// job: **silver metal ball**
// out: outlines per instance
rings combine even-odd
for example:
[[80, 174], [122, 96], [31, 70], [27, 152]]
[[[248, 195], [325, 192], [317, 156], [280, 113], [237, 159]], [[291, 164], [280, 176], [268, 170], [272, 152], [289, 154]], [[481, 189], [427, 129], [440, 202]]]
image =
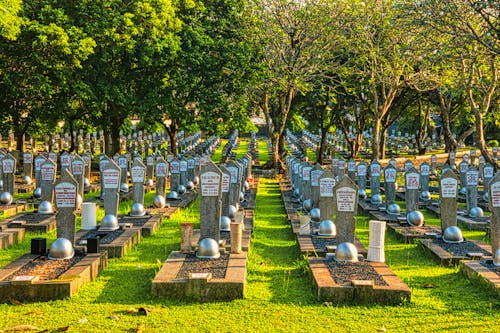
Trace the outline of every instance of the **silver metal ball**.
[[299, 195], [299, 191], [298, 189], [294, 189], [293, 194], [292, 194], [294, 198], [299, 198], [300, 194]]
[[303, 209], [307, 212], [309, 212], [312, 208], [312, 201], [311, 199], [307, 199], [303, 201]]
[[493, 262], [494, 266], [500, 266], [500, 248], [498, 249], [497, 250], [494, 255]]
[[191, 190], [193, 189], [195, 185], [194, 185], [193, 181], [188, 181], [186, 184], [186, 186], [187, 190]]
[[34, 191], [33, 193], [33, 197], [37, 199], [40, 199], [41, 197], [41, 187], [37, 187]]
[[84, 188], [86, 188], [90, 187], [91, 184], [89, 179], [88, 178], [84, 178]]
[[336, 235], [336, 227], [334, 223], [330, 220], [324, 220], [320, 222], [318, 234], [320, 236], [324, 236], [335, 237]]
[[401, 213], [401, 209], [399, 205], [395, 203], [391, 203], [387, 208], [387, 213], [390, 215], [399, 215]]
[[178, 186], [178, 191], [179, 195], [181, 195], [185, 193], [186, 192], [186, 188], [185, 186], [181, 184], [181, 185]]
[[13, 196], [9, 192], [5, 191], [5, 192], [0, 193], [0, 204], [5, 205], [9, 205], [11, 204], [13, 200]]
[[146, 213], [145, 209], [142, 203], [137, 202], [132, 205], [131, 210], [129, 215], [132, 216], [144, 216]]
[[354, 244], [353, 244], [349, 242], [344, 242], [339, 244], [338, 243], [335, 254], [335, 261], [350, 262], [358, 262], [358, 253], [357, 249]]
[[243, 191], [240, 191], [239, 196], [240, 203], [241, 201], [242, 203], [245, 199], [245, 195]]
[[209, 238], [203, 238], [199, 243], [198, 250], [196, 254], [197, 258], [219, 258], [220, 256], [219, 246], [217, 242], [213, 239]]
[[27, 176], [24, 176], [22, 182], [24, 183], [22, 184], [29, 185], [33, 182], [32, 181], [31, 177]]
[[103, 218], [100, 224], [99, 231], [114, 231], [118, 229], [119, 229], [118, 220], [116, 216], [112, 214], [108, 214], [103, 217]]
[[464, 239], [461, 231], [459, 227], [455, 226], [450, 226], [445, 229], [445, 230], [443, 234], [443, 241], [447, 243], [459, 243], [464, 241]]
[[462, 187], [459, 192], [460, 194], [465, 195], [466, 195], [467, 191], [466, 187]]
[[483, 210], [479, 207], [472, 207], [469, 212], [469, 216], [473, 218], [483, 217], [484, 215], [484, 214]]
[[358, 191], [358, 195], [360, 199], [365, 199], [367, 197], [366, 190], [364, 189], [359, 189]]
[[41, 201], [38, 208], [38, 213], [41, 214], [50, 214], [54, 213], [52, 203], [48, 201]]
[[168, 194], [167, 199], [172, 200], [177, 200], [178, 198], [178, 193], [176, 191], [172, 191]]
[[429, 201], [431, 199], [431, 195], [429, 191], [422, 191], [420, 195], [420, 199], [422, 199], [424, 201]]
[[230, 231], [230, 227], [231, 219], [229, 217], [225, 216], [221, 216], [220, 223], [220, 231]]
[[420, 211], [416, 210], [417, 211], [414, 211], [407, 213], [407, 221], [410, 225], [414, 226], [419, 227], [424, 225], [424, 217], [422, 213]]
[[483, 200], [487, 202], [489, 201], [489, 196], [488, 191], [485, 191], [483, 196]]
[[311, 220], [315, 222], [319, 222], [320, 220], [320, 209], [318, 208], [312, 208], [310, 212]]
[[146, 186], [153, 186], [154, 184], [152, 179], [148, 179], [146, 182]]
[[120, 192], [125, 192], [125, 193], [129, 191], [129, 188], [127, 183], [121, 183], [120, 188]]
[[48, 258], [52, 260], [62, 260], [71, 259], [74, 255], [74, 249], [72, 244], [71, 241], [65, 238], [57, 238], [51, 245], [50, 250], [49, 248]]
[[234, 219], [236, 214], [238, 210], [238, 208], [233, 205], [229, 205], [228, 210], [228, 214], [229, 218]]
[[200, 177], [196, 176], [193, 178], [193, 182], [196, 186], [199, 182], [199, 178]]
[[156, 195], [153, 201], [153, 205], [157, 208], [164, 208], [166, 204], [166, 201], [164, 196], [162, 195]]
[[371, 204], [376, 205], [382, 204], [382, 196], [379, 194], [375, 194], [371, 196]]
[[250, 185], [248, 181], [244, 181], [243, 186], [243, 187], [245, 190], [245, 191], [249, 190], [250, 186]]

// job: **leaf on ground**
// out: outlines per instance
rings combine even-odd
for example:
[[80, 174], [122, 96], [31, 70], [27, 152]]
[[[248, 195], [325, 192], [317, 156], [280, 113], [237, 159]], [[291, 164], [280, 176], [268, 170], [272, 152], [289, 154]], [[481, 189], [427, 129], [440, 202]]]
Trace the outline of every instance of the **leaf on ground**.
[[118, 315], [113, 314], [112, 313], [109, 317], [109, 319], [117, 321], [121, 319], [117, 316]]
[[70, 326], [66, 326], [64, 327], [60, 327], [52, 331], [55, 332], [64, 332], [69, 330]]
[[386, 332], [387, 330], [385, 326], [386, 325], [382, 325], [380, 329], [377, 330], [380, 332]]
[[34, 315], [40, 315], [44, 314], [44, 312], [39, 310], [35, 310], [30, 312], [25, 313], [25, 315], [31, 316]]
[[136, 328], [136, 333], [140, 333], [145, 332], [145, 327], [146, 329], [145, 325], [141, 324], [139, 324]]
[[14, 331], [39, 331], [39, 328], [35, 326], [31, 325], [17, 325], [9, 328], [9, 330]]
[[432, 284], [426, 284], [422, 287], [427, 288], [433, 288], [436, 287]]

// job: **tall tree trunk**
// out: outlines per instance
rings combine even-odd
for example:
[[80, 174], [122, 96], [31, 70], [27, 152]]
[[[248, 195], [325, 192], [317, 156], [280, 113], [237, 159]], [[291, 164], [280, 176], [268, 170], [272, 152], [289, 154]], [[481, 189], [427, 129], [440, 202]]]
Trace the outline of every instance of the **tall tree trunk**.
[[74, 127], [73, 120], [69, 119], [68, 123], [69, 123], [70, 140], [70, 144], [69, 153], [72, 153], [75, 149], [75, 142], [74, 131]]
[[168, 135], [170, 140], [169, 150], [175, 157], [177, 154], [177, 140], [178, 126], [173, 122], [168, 126], [164, 124], [164, 127]]
[[319, 148], [317, 151], [316, 157], [317, 163], [322, 164], [323, 164], [323, 158], [325, 153], [326, 147], [326, 135], [328, 132], [328, 128], [324, 127], [321, 128], [321, 133], [320, 144]]
[[451, 99], [447, 101], [440, 91], [438, 94], [440, 105], [440, 113], [442, 121], [442, 135], [444, 136], [445, 144], [445, 152], [457, 151], [456, 150], [458, 146], [458, 142], [454, 139], [453, 134], [451, 128], [451, 124], [450, 115], [452, 107], [452, 103]]

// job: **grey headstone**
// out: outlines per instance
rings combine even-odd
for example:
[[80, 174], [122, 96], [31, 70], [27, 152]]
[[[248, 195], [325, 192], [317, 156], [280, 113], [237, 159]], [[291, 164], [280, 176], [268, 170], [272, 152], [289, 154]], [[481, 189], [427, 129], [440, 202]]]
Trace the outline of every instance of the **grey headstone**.
[[337, 244], [345, 242], [355, 243], [355, 228], [358, 203], [358, 188], [354, 182], [348, 177], [343, 177], [335, 186], [333, 190], [335, 194], [336, 221], [335, 222], [337, 230]]
[[418, 203], [420, 183], [420, 175], [416, 169], [412, 166], [405, 174], [405, 193], [406, 209], [407, 213], [418, 210]]
[[358, 181], [358, 183], [357, 183], [360, 190], [366, 190], [366, 182], [367, 170], [367, 166], [365, 162], [360, 162], [357, 167]]
[[56, 163], [49, 159], [46, 159], [44, 163], [41, 166], [41, 180], [40, 184], [41, 192], [41, 201], [47, 201], [53, 203], [53, 187], [56, 177], [57, 168]]
[[184, 185], [184, 187], [187, 183], [188, 179], [188, 173], [187, 160], [184, 158], [186, 157], [181, 157], [180, 160], [179, 164], [180, 178], [180, 184]]
[[41, 154], [39, 154], [35, 159], [35, 169], [35, 182], [37, 187], [39, 187], [41, 183], [41, 165], [45, 162], [46, 158]]
[[170, 170], [170, 190], [178, 192], [178, 190], [180, 183], [180, 162], [177, 158], [173, 158], [169, 164]]
[[316, 164], [311, 170], [311, 191], [312, 207], [315, 208], [319, 208], [319, 193], [320, 195], [319, 180], [320, 176], [322, 175], [324, 171], [320, 164]]
[[195, 160], [193, 156], [190, 156], [187, 160], [187, 175], [188, 181], [194, 181], [195, 173], [194, 168], [195, 170]]
[[134, 159], [131, 170], [131, 176], [133, 187], [133, 199], [134, 203], [139, 203], [144, 205], [144, 198], [145, 188], [144, 188], [146, 168], [142, 162], [138, 159]]
[[104, 196], [104, 180], [102, 174], [103, 170], [104, 172], [105, 167], [110, 160], [107, 156], [108, 155], [101, 154], [99, 157], [99, 164], [100, 184], [100, 195], [102, 199]]
[[203, 164], [201, 168], [200, 183], [200, 240], [207, 238], [212, 238], [218, 242], [220, 238], [220, 226], [222, 193], [221, 189], [222, 185], [222, 172], [211, 160], [207, 159]]
[[89, 179], [90, 181], [91, 174], [91, 170], [92, 156], [90, 153], [86, 152], [85, 152], [81, 154], [81, 156], [84, 161], [84, 178]]
[[437, 174], [437, 157], [434, 153], [432, 156], [431, 154], [431, 173], [433, 174]]
[[16, 159], [8, 152], [1, 160], [2, 175], [3, 185], [3, 191], [9, 192], [13, 196], [15, 192], [14, 191], [15, 176], [16, 166]]
[[439, 181], [440, 195], [440, 208], [441, 224], [441, 228], [443, 232], [448, 226], [457, 226], [457, 206], [458, 184], [458, 178], [455, 173], [449, 167], [441, 176]]
[[116, 161], [115, 161], [120, 168], [121, 169], [120, 176], [120, 183], [123, 184], [123, 183], [128, 184], [127, 180], [127, 176], [129, 165], [129, 161], [127, 156], [125, 155], [121, 155], [123, 156], [119, 156]]
[[332, 171], [326, 169], [319, 178], [319, 200], [320, 216], [320, 220], [333, 220], [334, 209], [335, 203], [334, 191], [333, 189], [337, 182], [334, 176]]
[[239, 163], [234, 161], [230, 161], [226, 164], [226, 168], [229, 172], [231, 176], [230, 179], [229, 201], [230, 205], [232, 205], [237, 208], [239, 207], [239, 197], [241, 189], [241, 184], [240, 179], [241, 171]]
[[71, 172], [74, 179], [76, 180], [78, 188], [78, 192], [83, 200], [84, 190], [84, 182], [85, 162], [82, 157], [78, 156], [80, 155], [75, 155], [72, 160], [71, 165]]
[[55, 205], [57, 209], [56, 220], [57, 234], [57, 238], [64, 238], [70, 240], [73, 245], [75, 244], [76, 217], [74, 213], [77, 203], [78, 183], [70, 173], [69, 169], [65, 169], [62, 173], [61, 177], [56, 182], [54, 186], [55, 201]]
[[25, 152], [23, 155], [23, 174], [31, 178], [33, 177], [33, 154], [30, 152]]
[[156, 194], [165, 197], [167, 185], [167, 172], [168, 168], [167, 163], [161, 156], [157, 158], [156, 163], [155, 169], [156, 181]]
[[391, 204], [395, 203], [396, 200], [395, 195], [396, 188], [395, 187], [397, 176], [397, 170], [392, 164], [388, 164], [384, 170], [384, 183], [385, 199], [386, 207], [390, 205]]
[[64, 152], [64, 153], [60, 155], [60, 160], [61, 172], [61, 176], [63, 172], [63, 171], [70, 168], [73, 156], [70, 154], [66, 152]]
[[492, 213], [490, 220], [490, 237], [492, 248], [492, 252], [494, 255], [500, 247], [500, 173], [497, 173], [489, 183], [489, 207]]
[[487, 163], [486, 163], [483, 169], [483, 177], [484, 181], [483, 182], [485, 191], [488, 191], [488, 187], [489, 183], [494, 176], [494, 168], [491, 164]]
[[222, 174], [221, 188], [222, 196], [221, 198], [222, 202], [222, 216], [229, 216], [230, 194], [230, 190], [231, 172], [223, 165], [219, 165], [219, 169], [221, 170]]
[[469, 211], [473, 208], [478, 206], [478, 192], [479, 178], [479, 174], [477, 170], [474, 166], [470, 166], [466, 174], [466, 196], [467, 210]]
[[430, 165], [426, 162], [425, 162], [420, 165], [421, 187], [421, 191], [429, 191], [430, 170]]
[[154, 178], [155, 160], [154, 156], [150, 155], [149, 154], [146, 158], [146, 178], [149, 180], [153, 180]]
[[381, 167], [380, 163], [376, 160], [374, 160], [370, 165], [370, 184], [371, 196], [380, 194], [380, 183]]
[[106, 215], [110, 214], [111, 215], [117, 216], [118, 212], [119, 198], [119, 193], [121, 178], [121, 168], [112, 160], [108, 160], [108, 163], [105, 164], [103, 170], [101, 174], [103, 180], [104, 198], [104, 204], [103, 202], [105, 213]]
[[[485, 163], [485, 159], [481, 154], [478, 159], [478, 167], [479, 175], [480, 179], [484, 179], [484, 171]], [[487, 189], [487, 187], [484, 188]]]
[[356, 167], [356, 163], [352, 158], [347, 162], [348, 176], [354, 181], [355, 181]]
[[462, 161], [459, 165], [460, 183], [461, 190], [462, 189], [466, 188], [466, 174], [468, 170], [469, 166], [467, 162], [466, 161]]
[[449, 154], [449, 163], [450, 167], [452, 170], [456, 170], [456, 164], [455, 160], [456, 154], [454, 151], [451, 151]]
[[470, 154], [470, 163], [471, 165], [475, 165], [475, 161], [477, 154], [476, 156], [476, 151], [475, 149], [471, 149]]
[[311, 198], [311, 170], [312, 168], [310, 163], [308, 162], [304, 162], [304, 164], [302, 168], [302, 185], [304, 201]]

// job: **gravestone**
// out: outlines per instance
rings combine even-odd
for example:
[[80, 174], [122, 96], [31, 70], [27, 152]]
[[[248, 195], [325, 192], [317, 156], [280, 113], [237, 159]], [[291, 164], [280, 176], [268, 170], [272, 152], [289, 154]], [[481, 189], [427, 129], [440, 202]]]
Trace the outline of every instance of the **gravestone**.
[[460, 185], [460, 193], [465, 194], [466, 192], [466, 174], [469, 168], [468, 161], [467, 163], [464, 159], [459, 165]]
[[380, 194], [380, 184], [381, 166], [379, 162], [377, 160], [373, 160], [371, 164], [370, 165], [370, 184], [371, 196], [378, 195]]
[[50, 159], [46, 159], [41, 166], [41, 180], [40, 184], [41, 192], [41, 196], [40, 201], [47, 201], [51, 203], [53, 202], [53, 186], [55, 181], [57, 168], [56, 163]]
[[334, 193], [333, 189], [337, 182], [334, 176], [332, 171], [326, 169], [319, 178], [319, 201], [320, 217], [320, 221], [327, 220], [333, 220], [334, 208], [335, 204], [334, 197]]
[[305, 161], [302, 170], [302, 185], [304, 200], [311, 199], [311, 177], [310, 173], [312, 168], [310, 163]]
[[405, 173], [413, 167], [414, 167], [414, 165], [412, 161], [410, 160], [406, 160], [404, 164], [404, 171]]
[[72, 160], [72, 155], [66, 152], [64, 152], [64, 153], [60, 155], [60, 160], [61, 172], [61, 176], [63, 172], [63, 171], [67, 169], [70, 169]]
[[199, 179], [199, 178], [201, 171], [201, 166], [200, 162], [201, 158], [199, 155], [195, 155], [194, 160], [195, 161], [194, 174], [195, 179]]
[[421, 179], [420, 177], [421, 183], [421, 190], [422, 192], [427, 191], [429, 191], [430, 170], [430, 165], [426, 162], [425, 162], [420, 165], [420, 173]]
[[385, 245], [384, 247], [386, 223], [387, 222], [371, 220], [369, 222], [369, 247], [367, 256], [367, 260], [373, 262], [385, 262]]
[[85, 152], [81, 154], [81, 156], [84, 162], [84, 179], [88, 179], [90, 185], [91, 172], [91, 168], [92, 156], [90, 153], [86, 152]]
[[335, 197], [335, 202], [336, 218], [335, 222], [337, 230], [337, 244], [345, 242], [355, 243], [355, 228], [358, 203], [358, 188], [354, 182], [348, 177], [343, 177], [335, 186], [333, 189]]
[[29, 152], [25, 152], [23, 155], [23, 175], [31, 178], [33, 177], [33, 154]]
[[71, 172], [74, 179], [76, 180], [77, 184], [77, 192], [80, 196], [83, 201], [84, 191], [84, 166], [85, 162], [84, 162], [83, 158], [78, 155], [75, 155], [72, 160], [71, 165]]
[[348, 177], [355, 181], [356, 167], [356, 163], [351, 157], [347, 163], [348, 165]]
[[339, 173], [338, 169], [339, 159], [335, 157], [333, 157], [332, 160], [332, 169], [334, 177], [337, 178], [338, 176], [338, 171]]
[[393, 158], [392, 157], [389, 161], [389, 165], [390, 164], [395, 168], [397, 169], [397, 160]]
[[493, 158], [496, 162], [498, 159], [498, 152], [499, 148], [497, 147], [493, 147], [492, 150], [493, 156]]
[[338, 179], [342, 178], [345, 174], [346, 162], [341, 158], [340, 157], [338, 164], [338, 173], [337, 177]]
[[152, 182], [154, 178], [154, 174], [155, 164], [154, 165], [155, 159], [153, 155], [148, 155], [146, 158], [146, 176], [147, 180]]
[[457, 226], [457, 206], [458, 184], [458, 178], [451, 168], [449, 168], [443, 172], [441, 176], [439, 181], [440, 201], [440, 207], [441, 225], [442, 233], [448, 226]]
[[144, 186], [146, 169], [145, 165], [138, 159], [134, 159], [131, 170], [131, 176], [133, 187], [133, 199], [134, 203], [139, 203], [144, 205], [144, 196], [145, 190]]
[[231, 177], [230, 178], [229, 200], [229, 204], [237, 208], [239, 207], [239, 198], [241, 187], [240, 177], [241, 173], [240, 166], [238, 162], [230, 161], [226, 164], [226, 168], [229, 172]]
[[211, 160], [207, 159], [201, 166], [200, 185], [200, 240], [207, 238], [211, 238], [219, 242], [220, 236], [220, 227], [222, 196], [221, 188], [222, 186], [222, 172]]
[[177, 158], [173, 158], [169, 164], [170, 170], [170, 190], [173, 191], [178, 192], [179, 187], [180, 183], [180, 162]]
[[483, 179], [484, 189], [486, 193], [488, 191], [488, 187], [491, 180], [494, 176], [494, 168], [490, 163], [486, 163], [483, 169]]
[[[484, 180], [484, 175], [485, 159], [481, 154], [478, 159], [478, 164], [479, 178]], [[487, 192], [487, 187], [485, 186], [486, 191], [484, 192]]]
[[311, 170], [310, 174], [311, 182], [311, 193], [312, 207], [315, 208], [319, 208], [319, 196], [320, 192], [319, 181], [320, 176], [324, 173], [323, 169], [320, 164], [316, 164]]
[[165, 197], [167, 185], [167, 162], [159, 155], [156, 160], [155, 172], [156, 178], [156, 195], [160, 195], [164, 197]]
[[57, 210], [56, 218], [57, 238], [64, 238], [69, 240], [75, 246], [76, 217], [74, 213], [77, 205], [78, 183], [71, 174], [69, 169], [67, 167], [62, 173], [61, 177], [56, 182], [54, 187], [55, 199], [55, 203]]
[[231, 172], [223, 165], [219, 165], [219, 169], [221, 170], [222, 174], [222, 178], [221, 189], [222, 195], [221, 199], [222, 205], [222, 216], [230, 217], [229, 216], [230, 194], [230, 190]]
[[101, 199], [104, 198], [104, 183], [103, 172], [105, 168], [105, 166], [109, 163], [110, 159], [106, 156], [108, 155], [101, 154], [99, 157], [99, 163], [100, 183], [100, 195]]
[[405, 193], [406, 209], [407, 213], [418, 210], [418, 202], [420, 183], [420, 176], [417, 170], [412, 166], [405, 174]]
[[8, 152], [1, 160], [2, 173], [3, 187], [3, 192], [9, 192], [13, 197], [14, 195], [15, 174], [16, 166], [16, 159]]
[[127, 177], [128, 169], [129, 165], [129, 161], [127, 156], [126, 155], [122, 155], [118, 157], [116, 161], [115, 161], [120, 168], [120, 184], [128, 184]]
[[53, 152], [55, 151], [50, 151], [48, 154], [48, 159], [49, 159], [56, 163], [57, 161], [57, 153]]
[[479, 174], [476, 168], [472, 164], [466, 173], [466, 196], [467, 210], [470, 212], [471, 209], [478, 206], [478, 192], [479, 178]]
[[187, 177], [188, 181], [190, 181], [194, 182], [195, 175], [194, 171], [195, 167], [195, 161], [193, 156], [190, 156], [187, 160]]
[[431, 171], [432, 175], [437, 175], [437, 156], [433, 154], [431, 157]]
[[179, 164], [180, 180], [180, 184], [186, 186], [188, 178], [188, 172], [187, 161], [183, 155], [180, 159]]
[[456, 170], [456, 164], [455, 160], [456, 154], [454, 151], [451, 151], [449, 154], [449, 164], [452, 170]]
[[470, 164], [474, 166], [475, 166], [476, 152], [476, 150], [475, 149], [471, 149], [470, 154]]
[[41, 154], [39, 154], [35, 159], [35, 178], [36, 186], [39, 187], [40, 187], [41, 181], [41, 165], [45, 162], [46, 158]]
[[119, 192], [121, 180], [121, 168], [112, 160], [108, 160], [108, 163], [105, 164], [103, 170], [101, 174], [103, 180], [104, 200], [104, 207], [105, 215], [114, 215], [116, 218], [118, 213], [119, 197]]
[[490, 237], [492, 249], [492, 253], [495, 254], [500, 247], [500, 174], [498, 171], [489, 184], [489, 207], [492, 213], [490, 220]]
[[367, 167], [366, 163], [362, 161], [363, 162], [358, 163], [357, 169], [358, 179], [358, 185], [360, 192], [363, 191], [363, 192], [366, 191], [366, 183]]
[[388, 164], [384, 170], [384, 182], [385, 200], [386, 208], [390, 205], [394, 203], [395, 203], [396, 199], [395, 195], [396, 189], [397, 169], [392, 164]]

